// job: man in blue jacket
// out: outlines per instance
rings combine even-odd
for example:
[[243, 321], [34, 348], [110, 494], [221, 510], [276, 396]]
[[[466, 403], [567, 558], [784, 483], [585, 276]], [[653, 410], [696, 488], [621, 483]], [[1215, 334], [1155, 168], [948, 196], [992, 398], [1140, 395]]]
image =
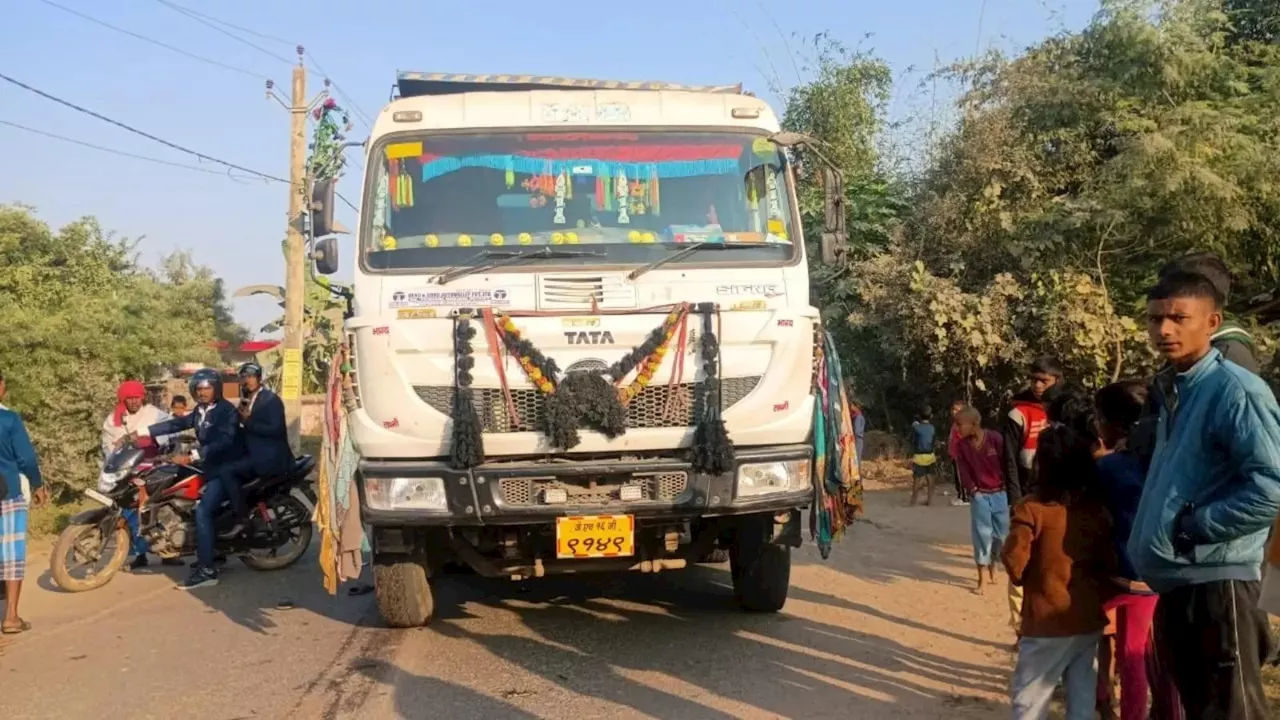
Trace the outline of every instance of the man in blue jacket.
[[[262, 385], [262, 367], [250, 361], [241, 366], [238, 371], [242, 391], [238, 412], [247, 454], [229, 465], [225, 470], [239, 485], [258, 477], [267, 478], [284, 475], [292, 468], [293, 456], [289, 443], [286, 417], [283, 403], [276, 393]], [[228, 537], [238, 534], [243, 528], [239, 525], [229, 532]]]
[[1258, 608], [1260, 571], [1268, 531], [1280, 508], [1280, 408], [1268, 386], [1256, 375], [1227, 360], [1211, 343], [1223, 323], [1221, 294], [1212, 282], [1200, 274], [1174, 271], [1163, 278], [1148, 294], [1147, 314], [1150, 339], [1170, 365], [1156, 377], [1164, 397], [1156, 427], [1156, 444], [1128, 546], [1129, 555], [1142, 579], [1160, 594], [1155, 621], [1156, 650], [1163, 666], [1169, 668], [1189, 718], [1262, 718], [1268, 716], [1260, 669], [1270, 652], [1271, 640], [1267, 616]]
[[218, 574], [214, 565], [216, 545], [215, 517], [223, 501], [228, 499], [236, 518], [245, 517], [244, 502], [235, 474], [228, 471], [244, 454], [239, 425], [239, 416], [235, 407], [222, 397], [222, 379], [217, 371], [205, 368], [196, 372], [189, 382], [189, 388], [197, 403], [195, 410], [188, 415], [159, 423], [138, 433], [155, 437], [176, 434], [189, 429], [195, 429], [198, 445], [189, 457], [175, 457], [174, 461], [180, 464], [201, 461], [207, 483], [196, 509], [197, 561], [183, 587], [188, 590], [218, 584]]
[[[17, 413], [0, 406], [0, 579], [3, 583], [5, 609], [0, 631], [7, 635], [20, 633], [30, 629], [30, 624], [18, 615], [18, 603], [25, 574], [27, 516], [28, 504], [22, 489], [22, 475], [28, 479], [33, 501], [40, 505], [48, 500], [47, 490], [43, 485], [35, 451], [23, 422]], [[4, 376], [0, 374], [0, 402], [4, 399], [6, 388]]]

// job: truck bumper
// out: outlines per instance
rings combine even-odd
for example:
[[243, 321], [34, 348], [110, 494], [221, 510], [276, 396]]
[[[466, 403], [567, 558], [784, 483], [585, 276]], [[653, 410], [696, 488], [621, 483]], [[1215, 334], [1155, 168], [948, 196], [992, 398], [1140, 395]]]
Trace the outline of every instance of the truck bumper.
[[[616, 458], [562, 462], [501, 462], [485, 464], [470, 470], [454, 470], [447, 463], [434, 461], [362, 460], [357, 472], [363, 522], [369, 527], [458, 527], [503, 526], [549, 523], [558, 517], [623, 513], [633, 515], [638, 521], [707, 518], [783, 511], [807, 507], [812, 499], [812, 486], [760, 496], [736, 497], [737, 470], [744, 465], [812, 459], [812, 446], [806, 444], [737, 448], [734, 471], [716, 476], [696, 475], [686, 460], [670, 458], [630, 461]], [[443, 478], [448, 508], [440, 510], [370, 508], [365, 492], [366, 478]], [[546, 487], [567, 489], [570, 501], [550, 504], [543, 501]], [[640, 498], [621, 499], [616, 489], [623, 484], [639, 488]]]

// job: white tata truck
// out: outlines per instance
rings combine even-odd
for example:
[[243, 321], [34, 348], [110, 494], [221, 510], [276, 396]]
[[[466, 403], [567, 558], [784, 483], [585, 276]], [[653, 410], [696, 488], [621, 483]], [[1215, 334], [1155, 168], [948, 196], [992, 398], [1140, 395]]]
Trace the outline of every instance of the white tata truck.
[[[400, 73], [395, 97], [378, 115], [368, 142], [347, 329], [357, 406], [346, 420], [360, 459], [357, 475], [363, 521], [371, 533], [376, 601], [387, 623], [404, 627], [428, 623], [434, 608], [432, 584], [447, 571], [520, 579], [559, 573], [675, 570], [700, 562], [730, 562], [737, 599], [749, 611], [778, 611], [788, 592], [791, 548], [801, 544], [801, 511], [812, 502], [815, 337], [820, 314], [810, 303], [809, 276], [789, 148], [808, 141], [782, 132], [769, 105], [735, 87], [702, 87], [519, 76], [472, 76]], [[317, 270], [328, 275], [338, 270], [331, 181], [314, 183], [311, 216]], [[841, 244], [839, 173], [824, 169], [829, 221], [822, 252]]]

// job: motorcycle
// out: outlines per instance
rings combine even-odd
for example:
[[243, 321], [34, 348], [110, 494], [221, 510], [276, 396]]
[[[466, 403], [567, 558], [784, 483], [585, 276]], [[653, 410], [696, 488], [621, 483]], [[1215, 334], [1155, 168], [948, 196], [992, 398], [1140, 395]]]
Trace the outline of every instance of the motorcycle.
[[[136, 511], [139, 534], [148, 542], [150, 552], [164, 559], [195, 555], [195, 508], [207, 483], [199, 463], [180, 465], [163, 456], [151, 457], [145, 448], [127, 445], [114, 451], [105, 461], [97, 489], [86, 489], [83, 494], [102, 506], [74, 515], [59, 537], [51, 557], [51, 575], [56, 585], [69, 592], [84, 592], [106, 585], [124, 564], [130, 552], [131, 535], [125, 511]], [[316, 463], [310, 455], [298, 457], [290, 470], [282, 476], [255, 479], [241, 487], [251, 515], [243, 533], [233, 539], [217, 539], [217, 553], [221, 556], [237, 555], [246, 566], [258, 571], [281, 570], [293, 564], [308, 550], [313, 534], [311, 519], [315, 508], [315, 493], [305, 481]], [[219, 536], [234, 525], [229, 506], [224, 502], [214, 519]], [[73, 576], [73, 571], [86, 566], [91, 568], [84, 579]], [[92, 568], [105, 559], [101, 569]]]

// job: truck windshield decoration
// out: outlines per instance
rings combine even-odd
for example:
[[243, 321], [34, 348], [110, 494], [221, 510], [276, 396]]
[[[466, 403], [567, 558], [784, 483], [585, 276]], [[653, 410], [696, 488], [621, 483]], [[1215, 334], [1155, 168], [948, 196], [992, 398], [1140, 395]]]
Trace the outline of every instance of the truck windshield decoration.
[[[692, 462], [694, 471], [719, 475], [733, 467], [734, 454], [720, 412], [718, 368], [719, 349], [713, 325], [714, 304], [706, 303], [693, 307], [683, 303], [672, 308], [659, 326], [651, 331], [644, 341], [603, 371], [590, 369], [561, 372], [557, 364], [526, 339], [510, 316], [487, 309], [480, 314], [488, 336], [498, 338], [507, 352], [514, 356], [526, 377], [545, 399], [543, 431], [554, 448], [567, 451], [581, 443], [580, 428], [591, 428], [613, 439], [627, 430], [626, 408], [649, 384], [676, 341], [672, 384], [681, 383], [689, 314], [700, 313], [703, 324], [699, 350], [703, 360], [704, 378], [698, 383], [694, 403], [703, 409], [696, 427]], [[481, 447], [481, 423], [470, 392], [470, 368], [474, 366], [470, 341], [475, 333], [468, 316], [461, 313], [455, 321], [455, 356], [456, 374], [453, 466], [463, 470], [479, 464], [483, 455], [470, 449]], [[520, 424], [514, 405], [508, 400], [508, 416], [515, 425]], [[499, 375], [504, 395], [510, 396], [504, 374]], [[502, 365], [495, 348], [495, 365]], [[674, 417], [676, 408], [667, 408]]]
[[743, 252], [726, 255], [689, 254], [666, 262], [786, 262], [796, 252], [785, 156], [771, 140], [747, 133], [646, 131], [623, 133], [552, 132], [432, 135], [386, 143], [376, 148], [370, 180], [371, 209], [363, 231], [366, 267], [374, 271], [467, 266], [475, 262], [475, 249], [517, 246], [591, 245], [593, 253], [560, 260], [569, 265], [653, 263], [688, 243], [742, 244]]

